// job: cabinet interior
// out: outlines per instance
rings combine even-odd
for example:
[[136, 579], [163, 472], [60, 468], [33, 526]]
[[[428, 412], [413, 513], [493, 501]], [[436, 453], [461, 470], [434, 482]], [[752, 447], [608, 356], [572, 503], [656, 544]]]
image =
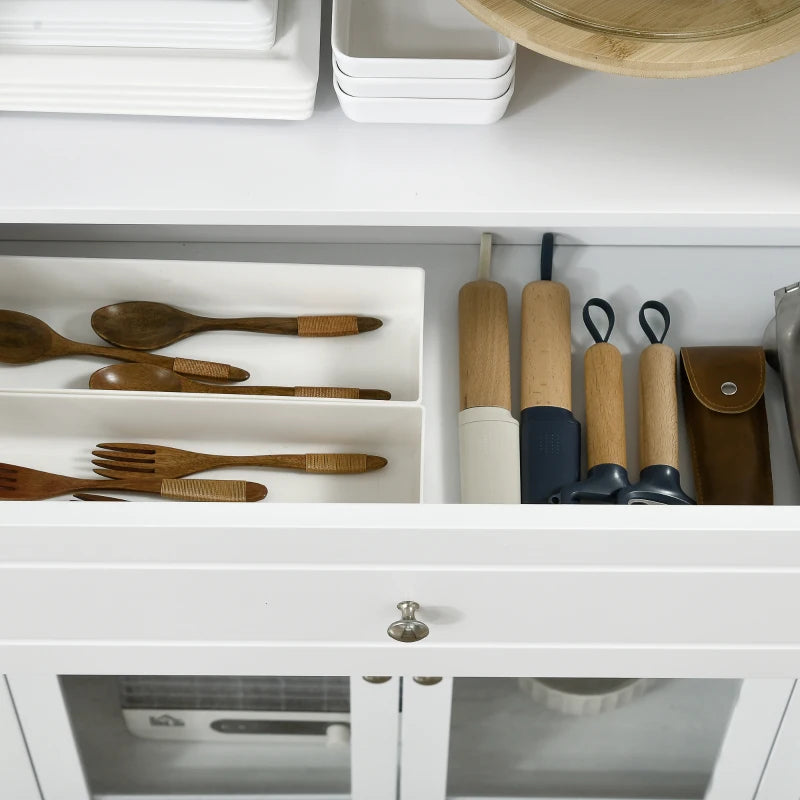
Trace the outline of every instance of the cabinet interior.
[[[796, 249], [784, 248], [589, 246], [556, 244], [554, 279], [564, 282], [571, 292], [573, 357], [572, 366], [573, 409], [578, 420], [584, 420], [583, 353], [592, 342], [581, 320], [582, 304], [591, 297], [603, 297], [613, 305], [617, 321], [611, 340], [623, 353], [629, 473], [637, 475], [638, 428], [638, 355], [648, 342], [638, 324], [638, 310], [644, 300], [661, 299], [669, 308], [673, 322], [665, 342], [672, 347], [717, 344], [760, 344], [764, 328], [773, 315], [773, 291], [798, 280]], [[254, 242], [221, 243], [123, 242], [5, 242], [1, 249], [5, 254], [271, 262], [424, 267], [425, 271], [425, 309], [422, 402], [426, 412], [423, 451], [423, 499], [425, 503], [458, 503], [459, 495], [457, 423], [458, 385], [457, 297], [460, 286], [476, 277], [478, 247], [465, 245]], [[526, 282], [538, 279], [539, 248], [534, 245], [494, 246], [492, 277], [504, 285], [508, 291], [514, 414], [519, 413], [519, 366], [520, 294]], [[768, 369], [766, 394], [775, 500], [776, 505], [800, 503], [800, 478], [793, 456], [779, 378]], [[683, 489], [693, 493], [690, 456], [685, 430], [681, 424], [680, 467]]]

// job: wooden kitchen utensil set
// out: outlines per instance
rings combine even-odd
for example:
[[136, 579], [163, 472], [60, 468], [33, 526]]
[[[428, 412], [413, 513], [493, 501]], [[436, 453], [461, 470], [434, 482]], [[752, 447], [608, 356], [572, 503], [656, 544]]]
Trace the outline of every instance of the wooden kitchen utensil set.
[[0, 362], [13, 365], [31, 364], [49, 359], [75, 355], [89, 355], [130, 363], [102, 368], [90, 376], [89, 385], [91, 389], [180, 392], [383, 400], [390, 400], [391, 394], [386, 390], [320, 386], [220, 386], [219, 383], [248, 380], [250, 373], [242, 368], [222, 363], [164, 356], [148, 352], [205, 331], [228, 330], [303, 337], [335, 337], [356, 335], [375, 330], [383, 324], [378, 318], [350, 315], [324, 315], [289, 317], [214, 318], [197, 316], [161, 303], [136, 301], [105, 306], [92, 314], [92, 328], [100, 337], [116, 346], [106, 346], [76, 342], [61, 336], [36, 317], [13, 310], [0, 310]]
[[[511, 410], [507, 299], [504, 287], [484, 279], [463, 286], [459, 300], [460, 357], [462, 411], [459, 420], [461, 452], [462, 502], [503, 503], [561, 503], [594, 502], [629, 504], [677, 504], [694, 503], [680, 488], [678, 469], [677, 377], [675, 353], [663, 343], [670, 321], [668, 309], [658, 301], [646, 301], [639, 312], [639, 322], [650, 343], [640, 359], [640, 448], [642, 467], [639, 481], [632, 486], [627, 473], [622, 363], [621, 353], [609, 340], [615, 321], [613, 309], [604, 299], [594, 298], [585, 303], [582, 319], [595, 342], [585, 353], [585, 373], [588, 475], [580, 481], [580, 425], [572, 414], [570, 320], [570, 294], [564, 285], [552, 281], [553, 234], [545, 234], [542, 245], [541, 280], [526, 285], [522, 297], [522, 339], [521, 424], [519, 436], [502, 436], [501, 424], [516, 429]], [[663, 319], [663, 334], [658, 338], [646, 318], [646, 311], [656, 311]], [[607, 331], [602, 335], [590, 314], [598, 307], [607, 317]], [[476, 434], [479, 416], [485, 429]], [[471, 414], [468, 426], [463, 415]], [[503, 413], [503, 424], [496, 415]]]
[[[391, 394], [383, 390], [331, 387], [221, 386], [222, 381], [243, 381], [250, 377], [249, 371], [226, 364], [165, 356], [148, 352], [205, 331], [230, 330], [304, 337], [332, 337], [358, 335], [382, 327], [378, 318], [349, 315], [325, 315], [290, 317], [212, 318], [195, 315], [160, 303], [138, 301], [109, 305], [94, 312], [91, 325], [96, 333], [113, 347], [76, 342], [61, 336], [36, 317], [12, 310], [0, 310], [0, 361], [15, 366], [73, 355], [89, 355], [129, 362], [100, 369], [90, 377], [89, 388], [131, 391], [154, 391], [386, 400]], [[238, 480], [184, 479], [189, 475], [224, 466], [249, 466], [288, 469], [321, 474], [357, 474], [383, 468], [387, 462], [384, 457], [355, 453], [282, 454], [255, 456], [229, 456], [211, 455], [157, 445], [130, 443], [99, 445], [95, 470], [103, 479], [74, 478], [11, 464], [0, 464], [0, 500], [42, 500], [78, 491], [79, 499], [98, 499], [87, 491], [100, 490], [157, 494], [164, 498], [185, 501], [251, 502], [265, 499], [268, 489], [261, 484]]]
[[267, 495], [267, 487], [262, 484], [239, 480], [184, 479], [188, 476], [216, 468], [246, 466], [294, 470], [319, 474], [361, 474], [386, 467], [387, 458], [357, 453], [277, 454], [273, 455], [233, 456], [199, 453], [161, 445], [134, 443], [102, 443], [92, 453], [100, 458], [92, 461], [101, 480], [74, 478], [9, 464], [0, 464], [0, 500], [42, 500], [76, 492], [75, 497], [82, 500], [115, 499], [86, 493], [96, 490], [146, 493], [158, 495], [166, 499], [202, 502], [251, 502], [263, 500]]

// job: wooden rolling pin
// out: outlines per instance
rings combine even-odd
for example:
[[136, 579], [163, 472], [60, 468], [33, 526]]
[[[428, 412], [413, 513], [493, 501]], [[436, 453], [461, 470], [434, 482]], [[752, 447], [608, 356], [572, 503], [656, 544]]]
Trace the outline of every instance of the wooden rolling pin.
[[491, 259], [491, 234], [482, 234], [478, 279], [464, 285], [459, 292], [459, 350], [460, 396], [459, 428], [461, 503], [520, 503], [519, 473], [519, 425], [511, 414], [510, 362], [507, 294], [503, 286], [489, 279]]
[[571, 328], [569, 291], [563, 284], [551, 281], [554, 235], [548, 232], [542, 239], [541, 279], [530, 283], [524, 288], [522, 296], [520, 457], [521, 461], [521, 495], [523, 503], [546, 503], [554, 493], [578, 480], [580, 473], [580, 425], [572, 414], [571, 371]]

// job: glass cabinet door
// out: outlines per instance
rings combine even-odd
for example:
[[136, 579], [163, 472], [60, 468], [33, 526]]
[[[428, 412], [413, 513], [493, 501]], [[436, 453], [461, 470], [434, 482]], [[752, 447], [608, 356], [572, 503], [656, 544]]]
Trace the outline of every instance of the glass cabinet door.
[[688, 680], [642, 681], [615, 680], [499, 679], [492, 680], [463, 678], [454, 681], [447, 795], [486, 797], [650, 798], [661, 800], [700, 800], [705, 797], [740, 687], [739, 681]]
[[[399, 679], [382, 679], [378, 682], [339, 676], [257, 676], [71, 675], [58, 678], [11, 677], [11, 687], [42, 783], [44, 800], [89, 800], [115, 798], [238, 798], [343, 798], [387, 800], [395, 795]], [[387, 762], [394, 773], [373, 775], [364, 769], [370, 762]], [[82, 784], [81, 797], [74, 794]]]
[[[749, 800], [753, 798], [792, 687], [792, 681], [762, 681], [675, 679], [561, 679], [505, 678], [456, 678], [404, 697], [404, 729], [413, 730], [413, 716], [424, 713], [424, 705], [436, 703], [435, 692], [448, 693], [449, 705], [439, 726], [429, 726], [426, 741], [420, 741], [419, 727], [412, 741], [402, 737], [401, 800], [453, 800], [467, 798], [530, 798], [540, 800]], [[406, 771], [425, 758], [423, 748], [446, 762], [438, 781], [434, 774], [430, 793], [419, 797], [419, 786], [402, 788]], [[419, 697], [419, 712], [413, 701]]]

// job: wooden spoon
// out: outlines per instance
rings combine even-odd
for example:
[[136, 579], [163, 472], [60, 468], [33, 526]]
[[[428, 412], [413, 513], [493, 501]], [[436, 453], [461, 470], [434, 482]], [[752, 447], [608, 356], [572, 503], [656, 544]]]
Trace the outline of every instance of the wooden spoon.
[[289, 317], [212, 318], [195, 315], [162, 303], [145, 301], [132, 301], [110, 305], [94, 311], [91, 320], [92, 328], [101, 338], [115, 345], [138, 350], [151, 350], [163, 347], [198, 333], [215, 330], [229, 330], [313, 337], [328, 337], [353, 335], [377, 329], [382, 325], [381, 320], [371, 317], [358, 317], [350, 315], [334, 315]]
[[89, 382], [90, 388], [94, 389], [134, 391], [189, 392], [228, 394], [289, 396], [300, 397], [388, 400], [392, 396], [385, 390], [329, 387], [237, 386], [223, 386], [211, 385], [191, 380], [165, 368], [144, 364], [120, 364], [102, 368], [92, 375]]
[[76, 342], [60, 336], [41, 320], [28, 314], [10, 310], [0, 310], [0, 362], [17, 365], [29, 364], [60, 357], [78, 355], [91, 355], [108, 359], [149, 364], [157, 367], [211, 380], [239, 381], [249, 379], [249, 373], [243, 369], [225, 364], [176, 358], [124, 349]]

